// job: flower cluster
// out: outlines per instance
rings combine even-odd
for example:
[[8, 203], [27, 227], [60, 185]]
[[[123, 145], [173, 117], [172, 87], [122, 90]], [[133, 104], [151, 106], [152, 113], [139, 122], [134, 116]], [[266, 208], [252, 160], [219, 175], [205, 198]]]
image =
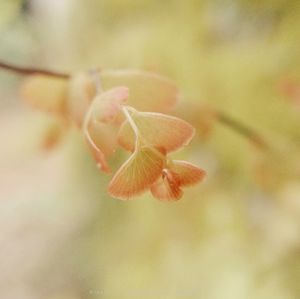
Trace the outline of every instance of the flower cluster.
[[[178, 150], [189, 143], [194, 134], [194, 128], [187, 122], [179, 118], [165, 114], [176, 102], [178, 95], [178, 91], [175, 85], [167, 79], [152, 73], [137, 71], [96, 71], [76, 74], [67, 81], [59, 79], [51, 79], [40, 76], [30, 77], [24, 85], [22, 91], [23, 97], [36, 106], [60, 115], [69, 120], [76, 123], [83, 131], [88, 145], [100, 169], [108, 174], [112, 171], [107, 159], [112, 156], [118, 146], [131, 153], [129, 157], [114, 174], [108, 187], [109, 194], [116, 198], [126, 200], [150, 189], [153, 196], [161, 200], [179, 200], [183, 193], [182, 188], [200, 182], [205, 175], [205, 171], [190, 163], [171, 159], [169, 153]], [[52, 102], [49, 96], [41, 103], [42, 94], [43, 90], [49, 90], [54, 98]], [[39, 85], [43, 87], [39, 89], [33, 88]]]

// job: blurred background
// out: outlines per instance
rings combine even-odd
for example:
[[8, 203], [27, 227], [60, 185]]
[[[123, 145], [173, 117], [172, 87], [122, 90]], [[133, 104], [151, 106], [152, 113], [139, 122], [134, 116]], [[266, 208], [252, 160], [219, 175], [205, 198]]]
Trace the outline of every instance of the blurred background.
[[208, 134], [197, 134], [190, 147], [176, 155], [200, 166], [208, 172], [205, 182], [186, 191], [183, 200], [172, 203], [159, 202], [147, 194], [125, 203], [108, 196], [106, 190], [110, 178], [98, 171], [84, 143], [82, 135], [75, 129], [61, 133], [56, 118], [30, 108], [20, 99], [19, 90], [23, 77], [0, 69], [0, 297], [8, 299], [82, 299], [89, 298], [236, 299], [300, 299], [300, 293], [300, 90], [300, 3], [296, 0], [173, 0], [157, 1], [133, 0], [0, 0], [0, 60], [14, 64], [68, 72], [93, 68], [139, 68], [160, 73], [173, 79], [179, 85], [183, 101], [203, 104], [220, 110], [260, 133], [270, 146], [268, 151], [256, 147], [246, 138], [220, 123], [214, 123]]

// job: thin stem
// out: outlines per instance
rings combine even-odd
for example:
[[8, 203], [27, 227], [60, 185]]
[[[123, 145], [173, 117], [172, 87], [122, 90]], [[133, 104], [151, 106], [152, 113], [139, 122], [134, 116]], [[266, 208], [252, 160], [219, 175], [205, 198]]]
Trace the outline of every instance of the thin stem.
[[86, 114], [84, 118], [84, 121], [82, 127], [85, 135], [88, 141], [96, 151], [99, 151], [98, 147], [96, 145], [93, 140], [88, 131], [88, 128], [90, 123], [93, 110], [93, 103], [91, 103]]
[[129, 112], [128, 111], [127, 107], [126, 106], [122, 106], [122, 110], [125, 116], [133, 130], [136, 136], [140, 135], [139, 134], [139, 133], [138, 129]]
[[2, 69], [8, 71], [14, 72], [21, 75], [30, 75], [37, 74], [50, 76], [64, 79], [68, 79], [70, 76], [69, 74], [56, 72], [43, 69], [26, 67], [22, 67], [14, 65], [0, 61], [0, 69]]
[[139, 131], [136, 125], [129, 112], [130, 109], [131, 111], [131, 107], [123, 106], [122, 107], [122, 111], [124, 114], [126, 118], [134, 132], [136, 140], [136, 147], [134, 148], [137, 148], [139, 140]]
[[91, 75], [93, 79], [94, 83], [95, 84], [96, 94], [100, 94], [101, 93], [103, 89], [102, 90], [101, 78], [99, 73], [99, 69], [92, 69], [90, 72]]
[[217, 113], [219, 122], [226, 125], [230, 128], [234, 130], [236, 132], [245, 137], [257, 146], [261, 148], [267, 149], [269, 147], [268, 146], [263, 137], [255, 131], [244, 124], [223, 113], [224, 112], [219, 112]]

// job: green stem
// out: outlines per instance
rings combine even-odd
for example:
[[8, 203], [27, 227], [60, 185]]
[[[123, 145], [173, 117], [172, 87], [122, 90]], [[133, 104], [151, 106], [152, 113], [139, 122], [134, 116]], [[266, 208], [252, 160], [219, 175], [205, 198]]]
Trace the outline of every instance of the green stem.
[[260, 135], [255, 131], [244, 124], [223, 113], [224, 112], [218, 112], [218, 121], [223, 124], [227, 126], [236, 132], [243, 136], [249, 140], [257, 146], [261, 147], [259, 148], [267, 149], [268, 147], [267, 143], [265, 141], [261, 135]]

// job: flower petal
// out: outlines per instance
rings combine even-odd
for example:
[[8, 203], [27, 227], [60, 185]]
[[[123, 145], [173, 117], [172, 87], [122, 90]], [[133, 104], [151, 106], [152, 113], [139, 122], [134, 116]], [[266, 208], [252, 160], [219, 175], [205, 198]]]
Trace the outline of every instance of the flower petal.
[[183, 193], [183, 192], [180, 187], [180, 182], [176, 174], [167, 169], [164, 169], [161, 178], [158, 180], [153, 184], [152, 185], [150, 189], [153, 196], [162, 201], [173, 201], [178, 200], [182, 197]]
[[[194, 128], [190, 124], [183, 120], [176, 117], [165, 115], [160, 113], [142, 112], [132, 112], [132, 117], [139, 131], [140, 136], [147, 144], [164, 150], [168, 152], [174, 151], [188, 144], [194, 135]], [[119, 144], [127, 150], [132, 151], [134, 150], [135, 142], [135, 137], [132, 128], [126, 120], [121, 127], [119, 132], [118, 139]]]
[[93, 102], [93, 119], [99, 122], [108, 123], [115, 122], [116, 118], [119, 113], [121, 109], [121, 105], [126, 101], [129, 95], [128, 87], [119, 86], [111, 89], [96, 96]]
[[128, 95], [128, 89], [125, 87], [117, 87], [106, 92], [99, 94], [94, 100], [85, 114], [85, 120], [83, 126], [84, 133], [88, 144], [98, 164], [99, 168], [105, 172], [110, 172], [110, 169], [107, 163], [106, 158], [115, 152], [117, 145], [117, 135], [118, 127], [113, 123], [121, 108], [121, 103], [127, 99]]
[[105, 156], [101, 150], [90, 140], [92, 139], [86, 139], [87, 141], [87, 143], [92, 153], [94, 158], [97, 162], [97, 165], [99, 169], [106, 173], [110, 173], [111, 171], [111, 170], [108, 164]]
[[165, 112], [169, 111], [174, 106], [177, 101], [178, 95], [178, 89], [172, 81], [160, 75], [154, 73], [138, 70], [104, 70], [100, 72], [101, 84], [104, 90], [117, 86], [123, 85], [128, 87], [130, 91], [130, 97], [128, 103], [128, 105], [132, 106], [141, 111]]
[[[154, 73], [137, 70], [105, 70], [99, 71], [100, 87], [104, 90], [108, 90], [118, 86], [127, 86], [130, 91], [130, 96], [128, 104], [142, 111], [164, 112], [168, 111], [174, 106], [177, 101], [178, 95], [178, 89], [172, 81], [164, 77]], [[78, 126], [81, 126], [83, 121], [84, 115], [90, 103], [96, 95], [96, 87], [92, 76], [87, 72], [81, 72], [72, 76], [69, 86], [68, 111], [72, 119], [74, 119]]]
[[206, 174], [206, 172], [202, 169], [196, 166], [191, 163], [185, 161], [173, 160], [171, 164], [169, 165], [169, 169], [173, 172], [177, 174], [181, 186], [188, 186], [196, 184], [202, 181]]
[[107, 124], [99, 122], [91, 121], [88, 128], [89, 133], [94, 143], [104, 154], [107, 157], [111, 156], [115, 151], [117, 146], [117, 140], [116, 136], [117, 136], [118, 127], [117, 127], [112, 124]]
[[92, 78], [89, 74], [84, 72], [80, 72], [72, 76], [69, 83], [68, 109], [68, 112], [72, 120], [80, 127], [82, 126], [86, 113], [88, 109], [96, 94], [95, 85]]
[[108, 190], [111, 196], [119, 199], [126, 200], [133, 196], [137, 195], [148, 189], [159, 177], [161, 173], [163, 167], [164, 161], [164, 157], [160, 152], [153, 148], [149, 147], [142, 147], [133, 153], [130, 157], [120, 168], [114, 176], [110, 182]]
[[217, 122], [218, 117], [218, 113], [215, 108], [210, 106], [206, 104], [202, 104], [198, 102], [192, 102], [182, 101], [176, 106], [176, 110], [173, 112], [175, 116], [180, 117], [184, 116], [184, 118], [188, 119], [190, 124], [196, 129], [197, 134], [202, 140], [210, 137]]
[[52, 77], [44, 75], [33, 75], [26, 78], [22, 84], [21, 89], [21, 97], [27, 102], [31, 105], [43, 111], [44, 111], [65, 116], [66, 110], [67, 99], [68, 81], [64, 79]]
[[[90, 127], [91, 126], [86, 126], [88, 127], [84, 127], [84, 133], [86, 141], [93, 155], [93, 156], [97, 163], [97, 166], [103, 171], [110, 174], [111, 170], [106, 160], [106, 156], [109, 151], [113, 151], [114, 147], [114, 144], [111, 144], [106, 141], [111, 139], [105, 139], [105, 135], [101, 135], [101, 132], [102, 133], [106, 134], [107, 130], [100, 130], [100, 128], [98, 128], [98, 130], [91, 134]], [[95, 143], [101, 141], [101, 145], [105, 145], [104, 150], [103, 152], [102, 147], [99, 143], [97, 144]], [[95, 134], [96, 134], [99, 139], [95, 138]]]

